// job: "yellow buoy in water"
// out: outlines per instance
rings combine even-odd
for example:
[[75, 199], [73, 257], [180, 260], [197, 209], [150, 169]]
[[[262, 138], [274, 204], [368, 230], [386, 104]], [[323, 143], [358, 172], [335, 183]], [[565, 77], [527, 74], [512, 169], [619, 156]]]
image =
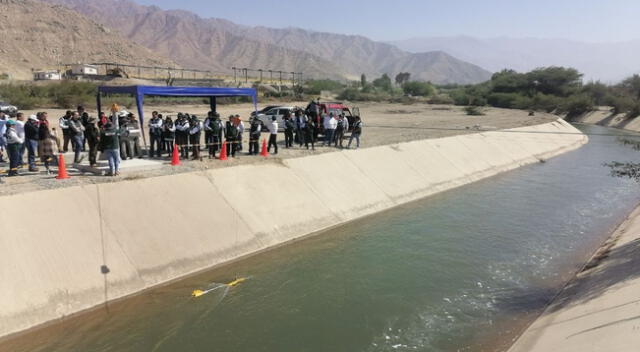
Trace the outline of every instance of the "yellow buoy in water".
[[205, 291], [201, 290], [194, 290], [192, 293], [192, 297], [199, 297], [205, 294]]
[[228, 286], [232, 287], [237, 285], [245, 281], [247, 279], [245, 278], [239, 278], [227, 284]]

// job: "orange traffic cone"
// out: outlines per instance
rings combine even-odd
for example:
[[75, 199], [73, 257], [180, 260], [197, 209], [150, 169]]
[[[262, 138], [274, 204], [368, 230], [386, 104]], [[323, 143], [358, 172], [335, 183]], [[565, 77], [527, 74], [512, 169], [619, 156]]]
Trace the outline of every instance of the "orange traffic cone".
[[58, 176], [55, 178], [60, 180], [62, 179], [66, 179], [70, 178], [66, 170], [66, 165], [65, 163], [63, 154], [59, 154], [58, 165]]
[[227, 155], [227, 142], [226, 139], [222, 145], [221, 152], [219, 158], [219, 160], [226, 161], [224, 160], [228, 160]]
[[177, 144], [174, 143], [174, 146], [173, 151], [171, 164], [172, 166], [176, 166], [180, 165], [180, 160], [178, 148]]
[[267, 149], [266, 139], [263, 139], [262, 148], [260, 154], [261, 156], [265, 157], [269, 156]]

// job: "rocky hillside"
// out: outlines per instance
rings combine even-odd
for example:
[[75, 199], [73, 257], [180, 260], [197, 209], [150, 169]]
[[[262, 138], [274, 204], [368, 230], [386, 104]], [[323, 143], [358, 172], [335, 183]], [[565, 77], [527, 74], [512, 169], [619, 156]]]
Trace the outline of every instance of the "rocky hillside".
[[88, 19], [84, 16], [63, 6], [53, 5], [31, 0], [1, 0], [0, 5], [0, 64], [0, 74], [7, 73], [17, 79], [32, 79], [31, 69], [55, 69], [62, 63], [117, 62], [164, 66], [177, 66], [174, 62], [152, 52], [146, 48], [127, 39], [110, 29]]
[[426, 53], [414, 54], [403, 51], [392, 45], [373, 41], [366, 37], [317, 32], [294, 28], [281, 29], [243, 26], [221, 19], [204, 19], [190, 12], [174, 10], [165, 11], [155, 6], [142, 6], [127, 0], [45, 0], [65, 5], [119, 31], [132, 40], [174, 60], [184, 66], [228, 71], [231, 66], [305, 72], [306, 77], [343, 77], [358, 79], [362, 72], [372, 77], [387, 73], [393, 76], [402, 71], [409, 71], [413, 77], [438, 83], [476, 83], [489, 79], [490, 73], [482, 68], [440, 53]]

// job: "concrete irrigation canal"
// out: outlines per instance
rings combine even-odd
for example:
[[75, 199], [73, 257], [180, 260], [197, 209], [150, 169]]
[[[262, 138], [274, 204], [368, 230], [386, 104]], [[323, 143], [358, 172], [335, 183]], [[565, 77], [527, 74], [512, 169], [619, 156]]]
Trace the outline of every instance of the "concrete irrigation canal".
[[[0, 302], [0, 335], [12, 334], [50, 322], [45, 326], [3, 339], [0, 350], [17, 351], [468, 351], [505, 349], [544, 308], [640, 200], [640, 188], [631, 180], [611, 177], [603, 162], [638, 159], [638, 152], [619, 143], [615, 134], [630, 136], [626, 132], [582, 125], [579, 130], [592, 134], [588, 139], [567, 123], [560, 121], [549, 124], [364, 149], [330, 158], [331, 154], [284, 160], [283, 164], [249, 165], [203, 172], [13, 195], [0, 198], [4, 212], [0, 218], [5, 224], [48, 196], [54, 209], [41, 220], [17, 225], [15, 233], [0, 236], [4, 253], [0, 258], [3, 298]], [[318, 235], [288, 244], [313, 232]], [[243, 187], [224, 187], [235, 182]], [[102, 264], [110, 273], [100, 273]]]

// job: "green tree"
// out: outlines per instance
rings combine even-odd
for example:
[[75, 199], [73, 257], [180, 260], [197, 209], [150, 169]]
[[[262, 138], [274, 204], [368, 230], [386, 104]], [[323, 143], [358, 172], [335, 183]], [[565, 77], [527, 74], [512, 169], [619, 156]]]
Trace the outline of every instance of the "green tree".
[[425, 97], [430, 96], [434, 93], [435, 89], [430, 83], [424, 82], [412, 81], [410, 82], [406, 82], [402, 87], [404, 93], [409, 95], [416, 96], [421, 96]]
[[411, 74], [408, 72], [400, 72], [402, 73], [398, 73], [395, 78], [395, 81], [397, 85], [401, 86], [406, 83], [409, 82]]
[[360, 80], [361, 88], [363, 88], [367, 86], [367, 79], [365, 74], [363, 73], [362, 72]]
[[375, 87], [387, 92], [393, 91], [392, 90], [393, 86], [390, 77], [385, 73], [379, 78], [373, 81], [373, 84]]
[[547, 67], [534, 70], [526, 74], [530, 85], [533, 91], [564, 97], [566, 97], [576, 92], [582, 86], [582, 74], [573, 68], [555, 67]]

